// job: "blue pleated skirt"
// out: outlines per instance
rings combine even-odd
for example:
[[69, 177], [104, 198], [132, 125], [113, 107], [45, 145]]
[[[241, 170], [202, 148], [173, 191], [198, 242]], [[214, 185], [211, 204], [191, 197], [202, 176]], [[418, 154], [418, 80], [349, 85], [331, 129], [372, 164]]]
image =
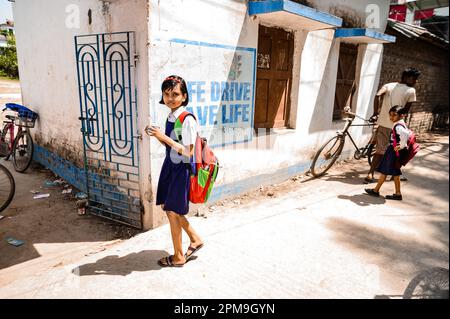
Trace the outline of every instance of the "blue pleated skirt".
[[189, 199], [190, 177], [190, 173], [189, 166], [184, 163], [179, 163], [177, 164], [173, 163], [170, 157], [166, 157], [163, 164], [157, 188], [157, 194], [156, 205], [163, 205], [163, 209], [166, 211], [172, 211], [183, 216], [189, 212]]
[[[168, 146], [166, 144], [166, 156], [162, 166], [157, 188], [156, 205], [163, 205], [163, 209], [166, 211], [172, 211], [178, 214], [183, 215], [187, 214], [189, 210], [190, 171], [190, 166], [184, 161], [184, 157], [178, 154]], [[174, 129], [174, 123], [167, 121], [166, 124], [165, 134], [173, 139], [176, 139], [173, 129]]]
[[395, 164], [397, 156], [394, 150], [392, 145], [389, 145], [378, 167], [377, 171], [385, 175], [398, 176], [403, 174], [399, 168], [395, 168]]

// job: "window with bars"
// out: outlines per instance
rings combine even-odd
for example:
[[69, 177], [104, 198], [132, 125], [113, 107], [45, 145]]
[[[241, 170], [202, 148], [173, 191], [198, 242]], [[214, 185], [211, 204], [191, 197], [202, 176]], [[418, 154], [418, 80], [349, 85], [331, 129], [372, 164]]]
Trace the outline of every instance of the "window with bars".
[[340, 47], [336, 87], [333, 114], [333, 120], [337, 120], [342, 119], [342, 112], [345, 107], [348, 106], [352, 107], [353, 97], [356, 90], [356, 69], [358, 46], [353, 44], [345, 43], [341, 43]]

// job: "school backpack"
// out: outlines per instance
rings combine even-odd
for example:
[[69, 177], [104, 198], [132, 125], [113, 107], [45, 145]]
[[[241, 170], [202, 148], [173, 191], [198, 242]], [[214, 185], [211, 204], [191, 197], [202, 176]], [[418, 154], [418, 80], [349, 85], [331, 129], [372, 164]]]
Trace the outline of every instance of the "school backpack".
[[[400, 165], [400, 166], [404, 166], [417, 154], [420, 149], [420, 145], [416, 142], [416, 137], [413, 131], [409, 129], [409, 135], [407, 143], [407, 147], [399, 152], [398, 152], [397, 156], [399, 156], [398, 161]], [[395, 126], [393, 129], [393, 135], [394, 145], [393, 144], [394, 148], [397, 144], [395, 136]], [[400, 125], [406, 128], [406, 126], [401, 123], [396, 124]]]
[[[192, 203], [205, 203], [208, 199], [210, 195], [218, 173], [219, 167], [218, 159], [208, 145], [206, 139], [201, 137], [197, 134], [194, 149], [193, 159], [191, 163], [190, 188], [189, 199]], [[174, 127], [175, 134], [179, 142], [181, 142], [181, 133], [184, 120], [187, 116], [195, 116], [191, 113], [184, 111], [180, 115], [175, 122]]]

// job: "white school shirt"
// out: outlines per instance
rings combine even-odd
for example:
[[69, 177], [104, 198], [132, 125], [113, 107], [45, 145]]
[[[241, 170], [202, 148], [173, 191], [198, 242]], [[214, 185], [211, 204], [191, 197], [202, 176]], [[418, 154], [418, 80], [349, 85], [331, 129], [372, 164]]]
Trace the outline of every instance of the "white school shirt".
[[[406, 128], [406, 125], [403, 119], [393, 123], [393, 128], [396, 124], [396, 132], [399, 136], [400, 138], [399, 144], [397, 145], [400, 145], [400, 149], [407, 147], [407, 143], [409, 138], [410, 133], [409, 129]], [[397, 125], [398, 124], [403, 124], [401, 125]]]
[[377, 123], [381, 126], [392, 129], [393, 124], [390, 120], [389, 115], [389, 111], [392, 106], [398, 105], [403, 107], [409, 102], [416, 102], [416, 91], [414, 87], [410, 87], [405, 84], [397, 82], [393, 82], [384, 85], [376, 95], [381, 95], [380, 92], [384, 89], [386, 89], [383, 99], [382, 105]]
[[[182, 139], [182, 144], [185, 145], [195, 145], [196, 138], [198, 130], [198, 126], [197, 122], [193, 116], [187, 116], [184, 120], [182, 127], [181, 135]], [[172, 112], [168, 115], [168, 121], [172, 123], [174, 123], [179, 116], [186, 110], [184, 106], [180, 106], [176, 111]]]

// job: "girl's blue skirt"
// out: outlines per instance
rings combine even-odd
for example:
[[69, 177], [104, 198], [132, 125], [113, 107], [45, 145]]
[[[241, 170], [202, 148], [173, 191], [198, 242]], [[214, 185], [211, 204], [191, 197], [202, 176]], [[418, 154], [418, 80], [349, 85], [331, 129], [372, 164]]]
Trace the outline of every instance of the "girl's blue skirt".
[[400, 168], [396, 168], [395, 165], [396, 160], [397, 156], [394, 150], [392, 145], [389, 145], [378, 167], [377, 171], [385, 175], [397, 176], [402, 175]]

